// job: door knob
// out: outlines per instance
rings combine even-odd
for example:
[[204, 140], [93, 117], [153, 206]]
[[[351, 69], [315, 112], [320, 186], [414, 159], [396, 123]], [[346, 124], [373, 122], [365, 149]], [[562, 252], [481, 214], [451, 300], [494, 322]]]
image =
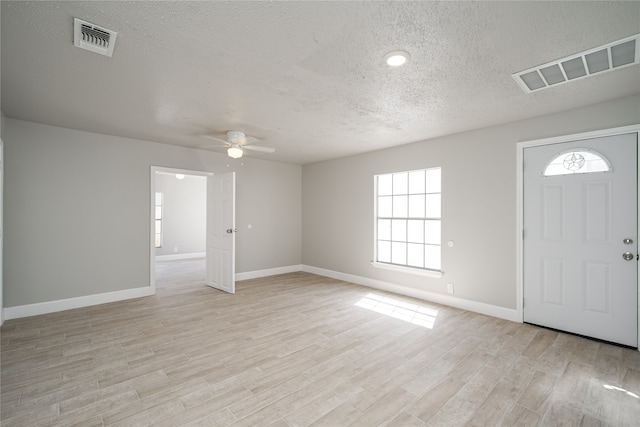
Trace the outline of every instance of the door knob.
[[633, 244], [633, 240], [629, 238], [624, 238], [623, 240], [623, 244], [628, 245], [629, 245]]
[[629, 261], [633, 259], [634, 257], [634, 255], [630, 252], [626, 252], [622, 254], [623, 258], [623, 259]]

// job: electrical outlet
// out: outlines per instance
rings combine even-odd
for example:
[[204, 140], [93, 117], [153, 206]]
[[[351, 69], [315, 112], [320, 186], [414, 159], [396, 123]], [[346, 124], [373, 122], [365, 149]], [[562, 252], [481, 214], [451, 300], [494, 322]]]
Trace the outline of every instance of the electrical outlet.
[[454, 292], [454, 287], [453, 283], [448, 283], [447, 286], [447, 292], [453, 294]]

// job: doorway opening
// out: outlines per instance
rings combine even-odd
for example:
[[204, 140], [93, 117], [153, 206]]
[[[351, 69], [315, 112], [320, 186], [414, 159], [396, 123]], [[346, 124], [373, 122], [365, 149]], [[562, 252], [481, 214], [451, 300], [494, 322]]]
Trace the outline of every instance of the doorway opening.
[[[235, 171], [215, 175], [211, 172], [151, 166], [150, 207], [150, 285], [152, 293], [157, 293], [157, 256], [165, 256], [164, 260], [179, 260], [203, 258], [205, 273], [203, 284], [230, 293], [235, 293], [235, 234], [237, 230], [235, 226]], [[186, 181], [187, 177], [198, 183], [195, 193], [204, 186], [204, 197], [194, 197], [196, 200], [190, 209], [197, 210], [196, 215], [204, 215], [204, 227], [196, 228], [194, 242], [186, 244], [186, 254], [180, 254], [180, 246], [176, 246], [175, 240], [170, 240], [164, 231], [170, 221], [167, 215], [168, 207], [176, 208], [163, 191], [170, 187], [167, 183], [176, 184], [175, 180]], [[188, 217], [195, 212], [182, 213], [182, 222], [189, 221]], [[164, 247], [169, 250], [169, 254], [156, 254]], [[173, 231], [174, 235], [180, 231], [179, 225]], [[203, 265], [199, 265], [194, 271], [200, 271]], [[203, 237], [205, 245], [202, 252]], [[200, 178], [204, 178], [204, 182], [199, 182]], [[174, 196], [180, 192], [173, 191]], [[168, 182], [164, 179], [168, 176]]]
[[206, 283], [206, 229], [207, 207], [207, 177], [212, 174], [208, 172], [159, 167], [152, 167], [151, 186], [152, 211], [151, 230], [152, 241], [150, 258], [151, 262], [150, 268], [152, 287], [162, 287], [201, 283]]

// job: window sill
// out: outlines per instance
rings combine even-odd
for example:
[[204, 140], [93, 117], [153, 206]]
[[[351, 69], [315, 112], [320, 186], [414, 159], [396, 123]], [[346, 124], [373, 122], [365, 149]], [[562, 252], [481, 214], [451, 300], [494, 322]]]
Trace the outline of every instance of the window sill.
[[373, 261], [371, 263], [373, 267], [378, 268], [399, 272], [417, 275], [429, 277], [434, 278], [440, 278], [444, 275], [442, 271], [420, 269], [402, 266], [377, 262]]

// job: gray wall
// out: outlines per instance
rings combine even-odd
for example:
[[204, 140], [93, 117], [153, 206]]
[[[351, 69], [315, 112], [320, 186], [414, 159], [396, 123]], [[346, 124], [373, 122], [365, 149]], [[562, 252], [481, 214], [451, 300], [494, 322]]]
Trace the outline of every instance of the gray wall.
[[174, 174], [156, 174], [156, 192], [162, 192], [164, 201], [162, 225], [163, 231], [163, 246], [156, 249], [156, 255], [176, 255], [202, 253], [206, 252], [206, 202], [207, 192], [206, 177], [202, 176], [186, 175], [182, 180], [178, 180]]
[[[4, 305], [8, 307], [149, 286], [149, 217], [150, 165], [216, 172], [237, 171], [237, 250], [236, 269], [238, 273], [303, 264], [444, 294], [448, 282], [454, 282], [457, 297], [514, 309], [516, 305], [516, 229], [516, 143], [520, 141], [640, 123], [640, 97], [636, 96], [576, 110], [459, 134], [386, 150], [303, 166], [245, 158], [243, 166], [221, 154], [142, 141], [76, 131], [5, 118], [3, 130], [5, 147], [4, 232]], [[373, 253], [373, 174], [434, 166], [443, 167], [443, 241], [455, 240], [455, 248], [443, 247], [443, 279], [433, 279], [372, 268], [370, 264]]]
[[[380, 151], [303, 166], [303, 239], [302, 262], [307, 265], [438, 293], [446, 293], [446, 283], [454, 283], [456, 297], [512, 309], [516, 309], [516, 142], [640, 123], [640, 97], [634, 96], [628, 98], [552, 115], [463, 133]], [[373, 257], [373, 175], [383, 173], [427, 168], [442, 166], [442, 242], [455, 241], [453, 249], [443, 245], [442, 268], [445, 274], [439, 279], [377, 269], [370, 264]]]
[[6, 118], [5, 123], [5, 237], [4, 306], [10, 307], [148, 286], [150, 255], [149, 218], [150, 166], [157, 166], [217, 172], [237, 171], [236, 217], [238, 226], [236, 268], [238, 273], [301, 264], [301, 166], [244, 158], [244, 167], [221, 154], [143, 141], [70, 130]]

